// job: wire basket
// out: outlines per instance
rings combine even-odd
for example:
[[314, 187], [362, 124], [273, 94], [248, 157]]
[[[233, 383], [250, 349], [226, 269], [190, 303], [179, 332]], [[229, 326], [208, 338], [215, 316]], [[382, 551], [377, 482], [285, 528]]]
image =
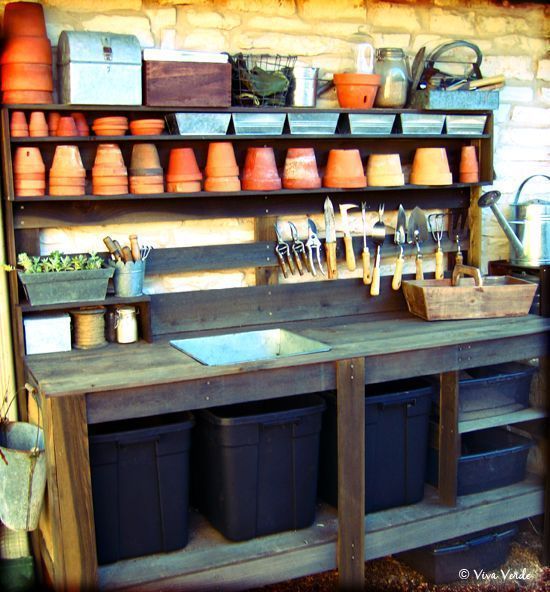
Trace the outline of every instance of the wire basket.
[[287, 56], [267, 54], [247, 54], [239, 53], [229, 57], [232, 65], [232, 93], [233, 105], [246, 106], [285, 106], [292, 76], [293, 68], [298, 56]]

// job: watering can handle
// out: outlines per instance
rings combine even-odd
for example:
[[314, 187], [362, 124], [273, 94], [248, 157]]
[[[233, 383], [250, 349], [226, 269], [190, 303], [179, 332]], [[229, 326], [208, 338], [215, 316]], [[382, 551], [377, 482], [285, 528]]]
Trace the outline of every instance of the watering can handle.
[[528, 177], [522, 181], [516, 193], [514, 201], [512, 205], [517, 207], [519, 199], [524, 186], [528, 181], [536, 177], [543, 177], [550, 181], [550, 176], [543, 174], [535, 174]]

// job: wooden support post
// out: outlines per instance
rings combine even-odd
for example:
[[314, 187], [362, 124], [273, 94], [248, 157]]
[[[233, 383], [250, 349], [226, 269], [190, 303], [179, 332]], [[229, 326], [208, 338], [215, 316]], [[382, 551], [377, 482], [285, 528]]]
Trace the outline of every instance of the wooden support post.
[[364, 588], [365, 525], [365, 366], [364, 358], [356, 358], [337, 362], [337, 401], [338, 465], [338, 538], [337, 561], [339, 573], [339, 590], [359, 590]]
[[[274, 249], [276, 243], [274, 227], [273, 226], [277, 220], [277, 216], [264, 216], [254, 220], [255, 241], [273, 241], [273, 249], [267, 255], [271, 257], [275, 265], [277, 262]], [[263, 267], [256, 269], [256, 285], [274, 285], [278, 283], [279, 270], [277, 266]]]
[[440, 374], [440, 398], [439, 441], [439, 494], [441, 502], [446, 505], [452, 506], [456, 505], [457, 487], [457, 467], [460, 450], [460, 438], [458, 426], [458, 371], [448, 371]]
[[49, 510], [52, 517], [53, 531], [54, 571], [52, 577], [56, 592], [64, 590], [92, 590], [97, 588], [97, 561], [89, 460], [85, 395], [78, 396], [56, 397], [43, 399], [44, 420]]

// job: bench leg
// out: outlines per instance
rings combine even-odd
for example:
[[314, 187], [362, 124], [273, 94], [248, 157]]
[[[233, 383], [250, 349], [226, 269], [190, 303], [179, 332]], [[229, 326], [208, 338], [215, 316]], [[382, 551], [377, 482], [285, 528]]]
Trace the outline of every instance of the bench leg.
[[458, 398], [459, 394], [458, 379], [458, 371], [450, 371], [440, 374], [440, 407], [439, 440], [439, 495], [442, 503], [449, 506], [456, 506], [457, 488], [457, 473], [458, 459], [460, 452], [460, 438], [458, 426]]

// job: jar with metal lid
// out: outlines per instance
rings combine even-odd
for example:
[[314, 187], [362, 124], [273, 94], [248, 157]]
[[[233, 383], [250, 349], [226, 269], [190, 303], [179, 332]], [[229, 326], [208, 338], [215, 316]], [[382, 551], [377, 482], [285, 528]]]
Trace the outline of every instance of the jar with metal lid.
[[136, 311], [134, 307], [126, 306], [117, 308], [116, 333], [118, 343], [132, 343], [137, 341], [138, 337], [138, 332], [136, 315]]
[[376, 96], [374, 106], [381, 107], [399, 108], [404, 107], [406, 103], [409, 84], [409, 78], [406, 57], [403, 50], [399, 48], [381, 48], [377, 50], [374, 72], [381, 75], [380, 86]]

